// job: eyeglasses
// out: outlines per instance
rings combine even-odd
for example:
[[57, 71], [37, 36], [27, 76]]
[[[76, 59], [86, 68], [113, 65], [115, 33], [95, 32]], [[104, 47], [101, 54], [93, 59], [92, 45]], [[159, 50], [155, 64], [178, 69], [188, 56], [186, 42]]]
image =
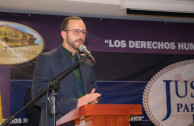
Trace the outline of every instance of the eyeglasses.
[[72, 31], [74, 35], [78, 35], [82, 32], [85, 37], [88, 33], [88, 31], [84, 30], [77, 29], [73, 29], [71, 30], [63, 30], [66, 31]]

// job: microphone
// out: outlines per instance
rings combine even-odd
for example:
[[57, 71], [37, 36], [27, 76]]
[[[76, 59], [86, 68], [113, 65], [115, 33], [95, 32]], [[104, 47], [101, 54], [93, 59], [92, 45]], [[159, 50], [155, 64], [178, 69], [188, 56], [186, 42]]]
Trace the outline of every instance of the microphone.
[[95, 64], [95, 59], [94, 58], [91, 54], [90, 51], [87, 50], [85, 45], [80, 45], [79, 50], [79, 51], [85, 53]]

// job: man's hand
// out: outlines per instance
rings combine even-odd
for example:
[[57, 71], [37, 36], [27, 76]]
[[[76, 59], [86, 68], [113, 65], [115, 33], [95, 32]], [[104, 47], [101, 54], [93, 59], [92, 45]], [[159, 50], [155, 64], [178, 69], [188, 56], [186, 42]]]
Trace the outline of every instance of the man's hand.
[[77, 107], [78, 107], [91, 103], [92, 104], [96, 104], [97, 102], [97, 98], [101, 96], [101, 94], [97, 93], [95, 93], [95, 90], [97, 90], [93, 88], [90, 94], [87, 94], [82, 97], [78, 99], [78, 103]]

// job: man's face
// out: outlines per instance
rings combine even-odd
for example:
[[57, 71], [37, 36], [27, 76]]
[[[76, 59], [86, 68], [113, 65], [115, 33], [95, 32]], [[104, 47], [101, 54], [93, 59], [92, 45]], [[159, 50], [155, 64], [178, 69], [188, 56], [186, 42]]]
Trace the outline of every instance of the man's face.
[[79, 33], [80, 29], [82, 31], [86, 31], [86, 28], [84, 22], [80, 20], [69, 20], [68, 26], [66, 30], [72, 30], [70, 31], [66, 31], [66, 40], [67, 46], [76, 50], [80, 48], [78, 47], [83, 44], [84, 44], [85, 40], [85, 36], [81, 31], [78, 35], [77, 32], [78, 31]]

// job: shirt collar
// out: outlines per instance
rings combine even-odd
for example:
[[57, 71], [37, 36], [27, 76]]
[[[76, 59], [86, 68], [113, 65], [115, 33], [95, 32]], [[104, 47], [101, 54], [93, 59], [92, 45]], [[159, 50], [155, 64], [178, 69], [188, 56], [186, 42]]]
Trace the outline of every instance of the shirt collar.
[[71, 54], [73, 53], [68, 50], [63, 46], [64, 50], [64, 51], [66, 54], [68, 58], [73, 59], [71, 58], [78, 59], [78, 55], [77, 57], [78, 51], [75, 51], [77, 52], [73, 55]]

